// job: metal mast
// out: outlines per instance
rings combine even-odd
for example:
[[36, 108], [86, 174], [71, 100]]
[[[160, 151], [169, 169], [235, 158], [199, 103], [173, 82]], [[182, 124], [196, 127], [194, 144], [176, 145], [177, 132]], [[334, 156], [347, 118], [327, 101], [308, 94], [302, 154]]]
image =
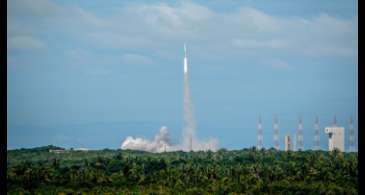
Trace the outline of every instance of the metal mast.
[[303, 129], [302, 119], [303, 118], [299, 117], [298, 132], [298, 143], [299, 141], [298, 146], [298, 150], [302, 150], [304, 149], [303, 146], [303, 134], [302, 136], [303, 131], [302, 133]]
[[297, 149], [297, 137], [295, 133], [294, 132], [293, 141], [293, 151], [296, 151]]
[[193, 143], [192, 136], [190, 133], [189, 140], [189, 151], [193, 151]]
[[319, 150], [320, 148], [320, 131], [319, 120], [318, 115], [315, 120], [314, 128], [315, 132], [314, 139], [314, 145], [313, 149], [315, 150]]
[[353, 118], [351, 115], [349, 122], [349, 148], [350, 152], [353, 152], [355, 150], [354, 145], [354, 129], [353, 122]]
[[274, 133], [273, 135], [274, 147], [276, 150], [279, 150], [279, 146], [278, 137], [279, 133], [278, 120], [276, 116], [275, 115], [273, 127]]
[[261, 116], [259, 116], [257, 127], [258, 134], [257, 137], [257, 149], [260, 150], [263, 148], [263, 132], [262, 125]]

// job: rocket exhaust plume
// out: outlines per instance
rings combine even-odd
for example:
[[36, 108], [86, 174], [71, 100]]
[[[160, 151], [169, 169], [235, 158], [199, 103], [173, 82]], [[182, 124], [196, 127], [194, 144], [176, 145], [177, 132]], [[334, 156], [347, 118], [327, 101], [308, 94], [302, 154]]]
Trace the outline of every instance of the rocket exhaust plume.
[[171, 145], [169, 141], [168, 132], [167, 128], [163, 126], [158, 134], [153, 141], [146, 140], [142, 138], [138, 138], [128, 137], [122, 144], [121, 148], [124, 149], [142, 150], [152, 152], [177, 151], [175, 150], [191, 151], [208, 150], [215, 151], [217, 150], [218, 142], [216, 139], [210, 139], [206, 141], [200, 141], [196, 136], [196, 124], [193, 113], [193, 106], [189, 83], [188, 70], [188, 62], [186, 45], [184, 43], [184, 59], [183, 63], [184, 77], [184, 94], [183, 107], [184, 105], [183, 114], [184, 121], [183, 134], [183, 139], [181, 145]]
[[188, 61], [186, 45], [184, 43], [184, 115], [184, 123], [183, 136], [183, 150], [190, 151], [206, 150], [210, 150], [214, 151], [217, 150], [218, 141], [215, 139], [211, 139], [204, 142], [199, 140], [196, 136], [196, 123], [194, 117], [194, 113], [192, 99], [189, 82], [188, 69]]
[[184, 116], [183, 114], [184, 120], [184, 129], [183, 131], [184, 145], [188, 146], [188, 151], [192, 151], [193, 149], [193, 137], [195, 137], [195, 133], [196, 125], [193, 114], [193, 107], [191, 95], [190, 90], [188, 72], [188, 65], [186, 49], [186, 45], [184, 43], [184, 94]]

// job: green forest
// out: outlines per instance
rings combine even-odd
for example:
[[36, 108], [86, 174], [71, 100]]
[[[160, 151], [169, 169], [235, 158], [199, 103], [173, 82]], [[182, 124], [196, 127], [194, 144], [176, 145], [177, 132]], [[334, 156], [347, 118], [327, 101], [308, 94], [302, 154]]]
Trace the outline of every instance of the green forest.
[[238, 150], [228, 150], [222, 149], [216, 152], [207, 151], [195, 152], [184, 152], [180, 151], [174, 152], [154, 153], [126, 150], [112, 150], [108, 149], [84, 151], [66, 150], [60, 153], [50, 152], [50, 149], [62, 149], [54, 146], [38, 147], [40, 148], [8, 150], [7, 155], [7, 194], [14, 194], [190, 194], [194, 195], [203, 194], [358, 194], [358, 153], [345, 153], [337, 151], [330, 152], [324, 151], [310, 151], [287, 152], [268, 149], [257, 150], [253, 148]]

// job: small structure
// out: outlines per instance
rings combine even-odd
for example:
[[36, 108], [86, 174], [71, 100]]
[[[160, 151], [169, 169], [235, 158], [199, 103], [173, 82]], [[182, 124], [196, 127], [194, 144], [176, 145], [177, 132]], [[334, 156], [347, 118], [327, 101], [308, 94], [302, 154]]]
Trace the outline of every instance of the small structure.
[[290, 151], [291, 149], [290, 136], [289, 135], [285, 135], [285, 151]]
[[52, 153], [56, 153], [57, 154], [66, 152], [65, 151], [65, 149], [49, 149], [49, 152]]

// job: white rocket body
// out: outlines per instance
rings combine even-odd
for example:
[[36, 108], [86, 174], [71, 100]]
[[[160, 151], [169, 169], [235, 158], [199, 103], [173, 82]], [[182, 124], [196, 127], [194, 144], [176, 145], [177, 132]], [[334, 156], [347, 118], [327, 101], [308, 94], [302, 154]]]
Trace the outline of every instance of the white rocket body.
[[187, 74], [188, 72], [188, 64], [187, 55], [186, 46], [184, 43], [184, 55], [185, 53], [184, 58], [184, 74]]

